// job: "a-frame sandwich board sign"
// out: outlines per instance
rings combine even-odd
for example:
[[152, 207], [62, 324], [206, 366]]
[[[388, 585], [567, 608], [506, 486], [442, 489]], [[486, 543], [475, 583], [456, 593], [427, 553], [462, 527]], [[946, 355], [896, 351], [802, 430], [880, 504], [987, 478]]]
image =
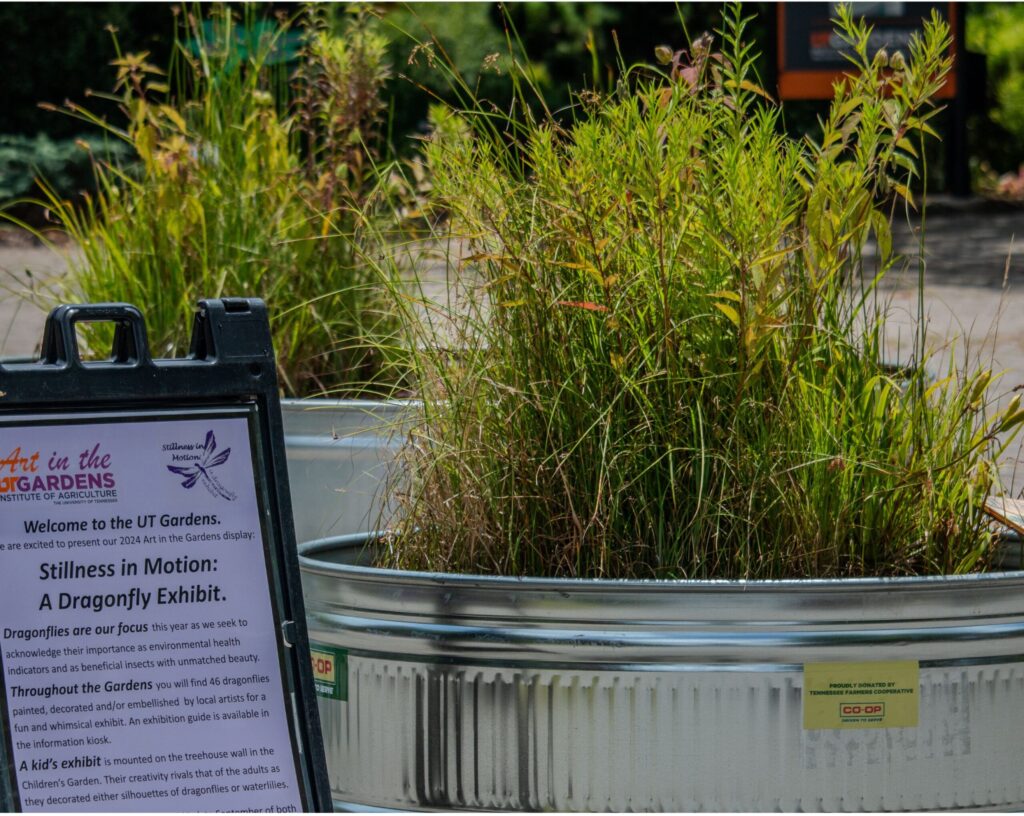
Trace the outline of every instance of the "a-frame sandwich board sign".
[[[0, 366], [0, 807], [21, 811], [322, 811], [332, 809], [309, 656], [288, 486], [274, 357], [265, 305], [256, 299], [222, 299], [199, 302], [188, 358], [152, 360], [140, 310], [125, 304], [59, 306], [48, 316], [40, 360]], [[108, 361], [82, 361], [77, 340], [80, 323], [113, 323], [112, 353]]]

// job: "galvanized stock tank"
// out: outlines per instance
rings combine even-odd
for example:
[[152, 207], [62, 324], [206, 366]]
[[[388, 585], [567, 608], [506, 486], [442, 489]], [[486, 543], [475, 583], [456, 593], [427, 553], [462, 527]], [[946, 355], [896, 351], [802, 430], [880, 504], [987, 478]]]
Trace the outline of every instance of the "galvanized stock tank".
[[[1024, 803], [1024, 571], [958, 577], [764, 582], [660, 582], [511, 579], [389, 571], [359, 566], [365, 536], [309, 543], [300, 548], [308, 617], [327, 755], [337, 808], [460, 809], [588, 811], [846, 811], [1020, 808]], [[821, 697], [825, 719], [854, 712], [853, 726], [831, 727], [804, 720], [807, 694], [822, 694], [820, 668], [837, 665], [851, 677], [869, 678], [877, 667], [901, 667], [908, 697], [886, 697], [886, 682], [860, 700]], [[915, 726], [887, 727], [854, 716], [873, 700], [913, 715]]]
[[403, 440], [404, 422], [416, 405], [412, 402], [390, 401], [306, 399], [281, 401], [285, 436], [286, 454], [297, 540], [303, 542], [331, 535], [341, 535], [377, 529], [384, 505], [381, 498], [395, 455]]

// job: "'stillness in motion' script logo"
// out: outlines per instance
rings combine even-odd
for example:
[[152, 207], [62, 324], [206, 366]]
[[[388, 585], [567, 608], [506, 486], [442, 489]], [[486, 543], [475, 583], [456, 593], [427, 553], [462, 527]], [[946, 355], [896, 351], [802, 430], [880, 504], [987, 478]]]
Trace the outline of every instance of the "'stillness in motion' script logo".
[[230, 501], [236, 500], [236, 495], [223, 486], [212, 470], [227, 462], [231, 453], [231, 447], [216, 453], [217, 446], [214, 432], [211, 430], [207, 432], [204, 444], [184, 444], [174, 443], [162, 446], [165, 451], [172, 451], [172, 460], [187, 463], [180, 465], [168, 465], [167, 469], [182, 478], [181, 486], [190, 490], [197, 484], [202, 484], [212, 495]]

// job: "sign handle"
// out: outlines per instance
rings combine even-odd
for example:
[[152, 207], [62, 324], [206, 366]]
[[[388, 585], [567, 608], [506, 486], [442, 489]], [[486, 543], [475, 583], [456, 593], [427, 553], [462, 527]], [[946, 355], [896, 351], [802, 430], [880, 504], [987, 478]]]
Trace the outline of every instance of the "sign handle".
[[110, 363], [135, 367], [150, 366], [152, 362], [143, 315], [135, 306], [123, 303], [64, 305], [52, 310], [46, 320], [41, 355], [41, 360], [47, 364], [83, 368], [76, 332], [76, 324], [80, 322], [111, 322], [115, 324]]

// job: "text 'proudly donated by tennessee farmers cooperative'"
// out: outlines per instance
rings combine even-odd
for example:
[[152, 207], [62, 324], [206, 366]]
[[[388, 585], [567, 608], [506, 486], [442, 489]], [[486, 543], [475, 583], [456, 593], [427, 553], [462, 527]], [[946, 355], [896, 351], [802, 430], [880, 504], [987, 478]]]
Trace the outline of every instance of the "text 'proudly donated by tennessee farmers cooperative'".
[[46, 451], [15, 446], [0, 461], [0, 502], [23, 502], [42, 501], [65, 504], [117, 501], [117, 483], [112, 468], [112, 455], [104, 451], [97, 442], [75, 451]]

